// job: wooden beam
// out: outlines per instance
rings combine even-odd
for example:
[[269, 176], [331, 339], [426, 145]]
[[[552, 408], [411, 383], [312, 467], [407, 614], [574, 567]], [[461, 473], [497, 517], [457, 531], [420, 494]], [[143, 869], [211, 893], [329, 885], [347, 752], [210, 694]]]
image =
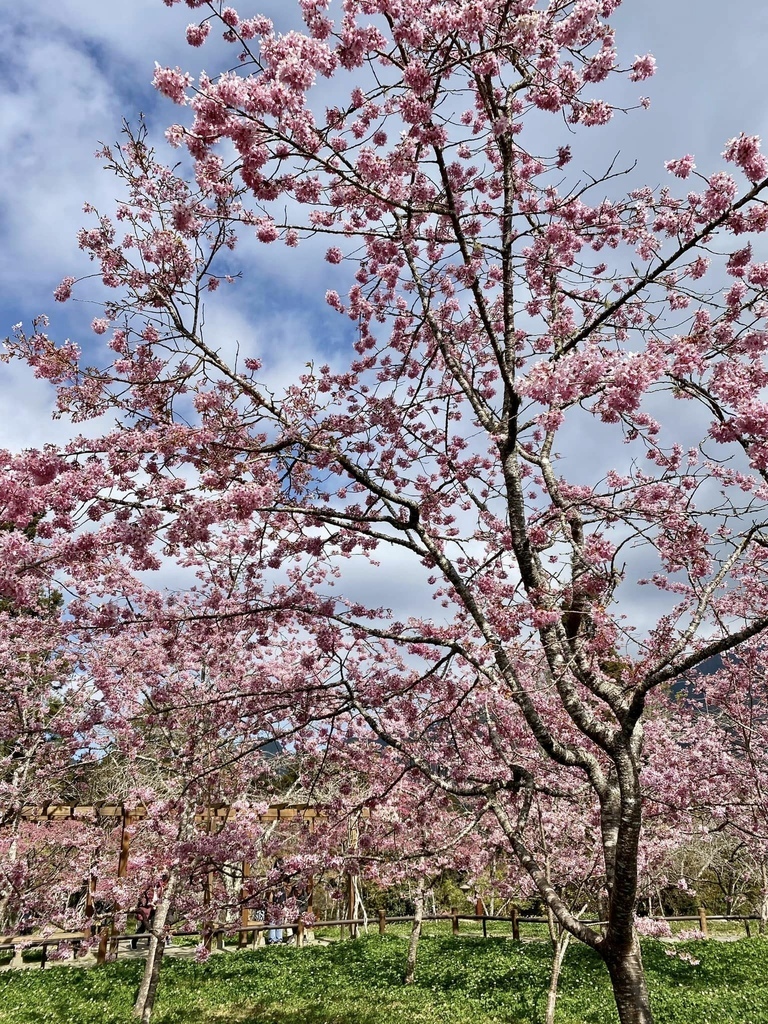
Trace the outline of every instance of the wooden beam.
[[[135, 822], [144, 819], [147, 814], [146, 808], [140, 805], [126, 808], [124, 804], [103, 803], [83, 805], [49, 803], [41, 806], [27, 806], [21, 811], [24, 820], [37, 822], [95, 818], [123, 822], [129, 817]], [[294, 804], [280, 803], [272, 805], [264, 812], [258, 815], [260, 821], [291, 820], [307, 820], [311, 824], [314, 819], [327, 817], [327, 812], [321, 807], [308, 803]], [[198, 823], [207, 821], [212, 818], [228, 820], [237, 818], [241, 808], [222, 804], [201, 808], [195, 816]], [[370, 817], [370, 808], [362, 808], [361, 815], [365, 818]]]

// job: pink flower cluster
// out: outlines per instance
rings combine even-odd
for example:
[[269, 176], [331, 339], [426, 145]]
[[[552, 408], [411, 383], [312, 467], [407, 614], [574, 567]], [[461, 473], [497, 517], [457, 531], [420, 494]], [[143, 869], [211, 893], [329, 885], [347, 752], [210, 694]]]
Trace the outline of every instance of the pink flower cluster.
[[727, 161], [735, 163], [743, 172], [749, 180], [756, 183], [768, 176], [768, 159], [760, 151], [760, 138], [756, 136], [747, 136], [743, 134], [729, 140], [722, 155]]
[[207, 21], [200, 24], [190, 24], [186, 30], [186, 37], [187, 41], [191, 46], [198, 47], [202, 46], [210, 33], [210, 23]]
[[643, 936], [653, 938], [672, 938], [672, 932], [669, 924], [664, 918], [640, 917], [635, 918], [635, 927], [638, 933]]
[[635, 82], [644, 80], [653, 76], [657, 68], [655, 58], [650, 54], [646, 54], [642, 56], [636, 56], [629, 77], [631, 81]]
[[186, 97], [186, 90], [193, 81], [192, 76], [188, 73], [183, 72], [177, 67], [172, 69], [168, 67], [163, 68], [156, 61], [153, 82], [155, 88], [174, 102], [181, 105], [187, 102]]
[[54, 291], [54, 297], [57, 302], [65, 302], [71, 297], [72, 291], [72, 287], [76, 282], [76, 278], [70, 276], [66, 276]]
[[665, 162], [665, 168], [674, 175], [683, 179], [687, 178], [696, 167], [693, 156], [688, 154], [681, 158]]

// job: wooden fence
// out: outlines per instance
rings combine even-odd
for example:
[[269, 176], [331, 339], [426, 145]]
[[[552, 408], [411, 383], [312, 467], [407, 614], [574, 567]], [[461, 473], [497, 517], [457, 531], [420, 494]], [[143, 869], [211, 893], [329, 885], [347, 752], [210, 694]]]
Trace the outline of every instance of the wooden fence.
[[[199, 937], [210, 949], [214, 941], [223, 950], [225, 937], [236, 938], [238, 947], [257, 945], [260, 934], [274, 930], [293, 931], [292, 942], [301, 948], [305, 943], [308, 932], [325, 928], [340, 928], [340, 937], [357, 937], [360, 928], [378, 927], [378, 934], [385, 935], [388, 925], [413, 922], [413, 916], [388, 916], [384, 910], [379, 910], [377, 916], [371, 919], [355, 918], [313, 921], [309, 924], [302, 920], [283, 922], [251, 922], [234, 926], [222, 926], [206, 930], [181, 930], [168, 932], [170, 938]], [[459, 936], [461, 921], [481, 924], [483, 938], [488, 938], [488, 922], [508, 923], [513, 941], [521, 941], [521, 926], [549, 923], [547, 917], [522, 915], [514, 906], [509, 916], [495, 916], [484, 914], [463, 914], [453, 907], [449, 913], [422, 916], [422, 922], [450, 922], [452, 935]], [[41, 938], [18, 936], [0, 942], [0, 953], [12, 951], [15, 955], [12, 966], [21, 966], [23, 951], [39, 948], [42, 952], [40, 964], [43, 969], [50, 960], [48, 950], [65, 942], [73, 944], [73, 955], [77, 954], [78, 948], [95, 936], [79, 932]], [[713, 922], [739, 922], [744, 925], [747, 937], [751, 936], [750, 923], [762, 920], [756, 915], [709, 915], [704, 908], [700, 908], [696, 916], [679, 915], [651, 919], [680, 923], [693, 922], [707, 939], [710, 935], [709, 925]], [[97, 964], [104, 963], [110, 950], [117, 957], [121, 944], [149, 939], [149, 933], [115, 934], [105, 927], [99, 933], [99, 942], [96, 960]], [[584, 924], [599, 925], [604, 923], [597, 919], [582, 919]]]

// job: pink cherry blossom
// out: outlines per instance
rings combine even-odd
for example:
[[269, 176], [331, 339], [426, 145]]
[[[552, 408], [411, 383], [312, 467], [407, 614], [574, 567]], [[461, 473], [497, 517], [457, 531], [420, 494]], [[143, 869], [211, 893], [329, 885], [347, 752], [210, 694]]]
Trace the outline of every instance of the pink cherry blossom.
[[665, 164], [666, 169], [676, 176], [684, 179], [687, 178], [696, 167], [693, 156], [689, 154], [679, 159], [667, 161]]
[[725, 159], [736, 164], [752, 182], [757, 182], [768, 176], [768, 159], [760, 151], [760, 138], [756, 136], [746, 136], [742, 135], [729, 141], [723, 154]]
[[57, 287], [54, 292], [54, 298], [59, 302], [67, 301], [71, 297], [72, 291], [72, 287], [76, 282], [76, 278], [67, 275]]
[[655, 74], [656, 68], [656, 62], [654, 57], [650, 54], [646, 54], [642, 56], [636, 56], [629, 77], [631, 81], [641, 81], [650, 78]]
[[156, 62], [153, 83], [156, 89], [176, 103], [183, 104], [187, 102], [186, 95], [186, 90], [192, 82], [192, 78], [188, 73], [184, 73], [177, 67], [173, 69], [166, 67], [162, 67]]
[[190, 24], [186, 30], [186, 37], [187, 41], [191, 46], [198, 47], [202, 46], [210, 33], [210, 22], [206, 21], [200, 24]]

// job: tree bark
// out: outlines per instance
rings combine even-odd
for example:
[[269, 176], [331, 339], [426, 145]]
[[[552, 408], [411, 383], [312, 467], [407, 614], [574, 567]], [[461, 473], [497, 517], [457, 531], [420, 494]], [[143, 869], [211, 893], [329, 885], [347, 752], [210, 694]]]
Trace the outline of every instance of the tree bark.
[[553, 943], [553, 956], [546, 1010], [545, 1024], [554, 1024], [559, 981], [563, 961], [572, 935], [563, 929]]
[[653, 1019], [639, 944], [635, 936], [631, 949], [626, 952], [604, 956], [611, 980], [615, 1001], [621, 1024], [652, 1024]]
[[761, 870], [761, 879], [762, 885], [761, 889], [760, 918], [758, 928], [760, 936], [766, 934], [766, 927], [768, 923], [768, 870], [766, 867], [766, 862], [762, 861], [760, 866]]
[[165, 945], [164, 931], [166, 922], [174, 900], [179, 876], [178, 868], [174, 867], [171, 871], [161, 898], [158, 904], [151, 930], [148, 952], [144, 972], [132, 1013], [134, 1018], [144, 1024], [149, 1024], [154, 1006], [160, 977], [160, 971]]
[[409, 944], [404, 984], [408, 985], [414, 982], [417, 953], [422, 927], [424, 904], [424, 883], [421, 879], [417, 885], [415, 897], [415, 908], [414, 917]]
[[[8, 911], [11, 895], [11, 888], [4, 889], [0, 898], [0, 933], [4, 934], [11, 930], [12, 926], [12, 918]], [[14, 828], [14, 836], [9, 848], [7, 858], [8, 866], [14, 865], [17, 859], [18, 839]]]

